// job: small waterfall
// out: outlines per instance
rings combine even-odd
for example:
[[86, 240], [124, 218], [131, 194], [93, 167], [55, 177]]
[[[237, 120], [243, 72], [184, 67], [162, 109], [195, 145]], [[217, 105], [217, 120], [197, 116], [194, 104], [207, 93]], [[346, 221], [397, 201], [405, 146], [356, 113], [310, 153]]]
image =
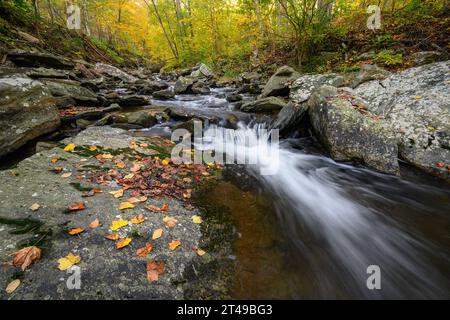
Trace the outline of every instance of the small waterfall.
[[[209, 127], [205, 132], [201, 148], [215, 150], [235, 157], [236, 163], [250, 163], [247, 167], [248, 172], [258, 180], [275, 198], [280, 223], [292, 242], [307, 260], [312, 270], [316, 270], [315, 281], [326, 298], [331, 287], [339, 286], [343, 296], [375, 298], [402, 298], [407, 297], [428, 298], [448, 296], [448, 292], [442, 289], [441, 283], [449, 283], [447, 279], [427, 263], [427, 257], [433, 250], [440, 252], [433, 245], [402, 229], [396, 222], [374, 208], [369, 206], [350, 190], [358, 190], [359, 183], [353, 179], [352, 175], [370, 177], [377, 181], [395, 181], [400, 184], [399, 179], [378, 174], [371, 171], [337, 163], [325, 157], [305, 154], [300, 151], [291, 149], [278, 143], [270, 143], [271, 132], [266, 131], [264, 125], [248, 126], [240, 124], [238, 130], [229, 130], [214, 126]], [[375, 264], [381, 268], [381, 290], [369, 290], [366, 285], [368, 276], [367, 267]], [[386, 196], [378, 194], [376, 189], [363, 186], [359, 192], [389, 202]], [[315, 243], [319, 243], [325, 252], [326, 259], [318, 259]], [[305, 237], [304, 231], [311, 234], [314, 240]], [[344, 177], [340, 174], [344, 171], [352, 173]], [[266, 169], [274, 174], [262, 174]]]

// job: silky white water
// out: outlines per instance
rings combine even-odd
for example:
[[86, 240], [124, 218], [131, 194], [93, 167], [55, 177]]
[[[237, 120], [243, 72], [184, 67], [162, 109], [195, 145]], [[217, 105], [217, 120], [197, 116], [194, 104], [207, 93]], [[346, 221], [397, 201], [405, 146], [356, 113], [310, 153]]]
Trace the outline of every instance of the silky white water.
[[[448, 296], [442, 283], [448, 283], [448, 279], [427, 261], [427, 255], [439, 254], [440, 249], [417, 235], [404, 230], [395, 220], [389, 218], [389, 212], [381, 211], [364, 200], [369, 198], [387, 203], [395, 201], [385, 194], [379, 192], [369, 184], [358, 182], [359, 176], [375, 180], [383, 184], [395, 183], [402, 186], [399, 179], [375, 173], [368, 170], [337, 163], [323, 156], [309, 155], [276, 143], [270, 143], [270, 134], [262, 125], [251, 127], [240, 124], [238, 130], [229, 130], [213, 126], [205, 131], [201, 149], [212, 149], [229, 157], [234, 157], [237, 164], [245, 164], [249, 173], [261, 183], [273, 196], [276, 206], [281, 227], [295, 246], [307, 260], [312, 269], [318, 271], [313, 280], [325, 297], [335, 297], [329, 292], [337, 290], [350, 297], [392, 298], [413, 297], [424, 298]], [[381, 290], [369, 290], [366, 283], [369, 276], [366, 269], [373, 264], [381, 268]], [[317, 259], [317, 244], [319, 242], [325, 258]], [[305, 232], [312, 234], [313, 242], [310, 238], [305, 239]], [[355, 191], [363, 196], [359, 199]]]

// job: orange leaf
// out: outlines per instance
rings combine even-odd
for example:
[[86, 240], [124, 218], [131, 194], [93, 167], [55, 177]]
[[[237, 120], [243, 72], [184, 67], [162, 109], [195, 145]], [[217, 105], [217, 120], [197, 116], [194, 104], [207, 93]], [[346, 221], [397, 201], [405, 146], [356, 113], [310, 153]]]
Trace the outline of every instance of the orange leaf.
[[154, 231], [152, 236], [152, 240], [155, 240], [161, 237], [163, 233], [163, 229], [158, 229]]
[[56, 164], [54, 163], [58, 162], [59, 159], [55, 158], [53, 158], [52, 160], [51, 158], [51, 163]]
[[41, 249], [35, 246], [29, 246], [11, 254], [12, 257], [13, 255], [13, 260], [12, 264], [16, 267], [21, 266], [22, 271], [25, 271], [27, 268], [29, 266], [40, 259], [41, 255]]
[[136, 254], [140, 257], [144, 257], [146, 256], [151, 252], [153, 248], [151, 243], [147, 243], [145, 246], [137, 250]]
[[85, 206], [83, 202], [79, 202], [77, 203], [73, 203], [69, 205], [68, 209], [71, 211], [77, 211], [85, 209]]
[[68, 233], [71, 235], [76, 235], [80, 234], [85, 231], [84, 229], [80, 228], [73, 228], [75, 229], [71, 229]]
[[89, 224], [89, 226], [91, 229], [95, 229], [99, 227], [100, 226], [100, 222], [98, 218], [96, 219]]
[[163, 218], [163, 222], [165, 223], [167, 227], [172, 228], [174, 228], [175, 227], [177, 223], [177, 219], [174, 217], [167, 216]]
[[181, 241], [177, 240], [172, 240], [168, 245], [170, 250], [173, 251], [177, 249], [181, 244]]
[[119, 234], [109, 234], [105, 236], [107, 239], [112, 240], [114, 241], [119, 239]]
[[132, 239], [130, 238], [123, 238], [119, 240], [116, 244], [116, 248], [119, 249], [123, 248], [127, 246], [131, 243]]
[[145, 216], [143, 214], [139, 214], [137, 217], [133, 217], [131, 220], [132, 223], [135, 224], [139, 224], [144, 222], [145, 220]]
[[154, 282], [158, 280], [159, 279], [159, 275], [163, 274], [165, 270], [165, 263], [162, 261], [149, 261], [146, 266], [147, 272], [147, 277], [150, 282]]

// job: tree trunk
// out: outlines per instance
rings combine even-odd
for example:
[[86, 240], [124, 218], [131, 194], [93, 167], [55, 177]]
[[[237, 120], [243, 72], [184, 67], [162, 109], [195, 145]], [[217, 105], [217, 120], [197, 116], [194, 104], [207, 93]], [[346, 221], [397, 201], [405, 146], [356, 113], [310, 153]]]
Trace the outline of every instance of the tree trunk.
[[260, 26], [260, 31], [262, 36], [264, 37], [266, 33], [266, 32], [263, 20], [261, 15], [259, 3], [259, 0], [254, 0], [254, 7], [255, 11], [258, 21], [258, 22]]

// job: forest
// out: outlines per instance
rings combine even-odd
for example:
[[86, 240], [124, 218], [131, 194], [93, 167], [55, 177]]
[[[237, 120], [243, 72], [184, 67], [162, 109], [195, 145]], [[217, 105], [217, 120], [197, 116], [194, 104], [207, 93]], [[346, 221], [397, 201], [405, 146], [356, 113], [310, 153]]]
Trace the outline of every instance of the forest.
[[[210, 316], [218, 312], [210, 300], [233, 301], [222, 312], [246, 315], [278, 315], [277, 300], [291, 300], [292, 313], [304, 312], [297, 300], [450, 300], [450, 9], [450, 0], [0, 0], [0, 263], [0, 300], [152, 300], [149, 310], [162, 309], [167, 314]], [[268, 300], [263, 304], [245, 304], [249, 300]], [[191, 300], [208, 300], [200, 307]], [[173, 306], [160, 300], [176, 300]]]

